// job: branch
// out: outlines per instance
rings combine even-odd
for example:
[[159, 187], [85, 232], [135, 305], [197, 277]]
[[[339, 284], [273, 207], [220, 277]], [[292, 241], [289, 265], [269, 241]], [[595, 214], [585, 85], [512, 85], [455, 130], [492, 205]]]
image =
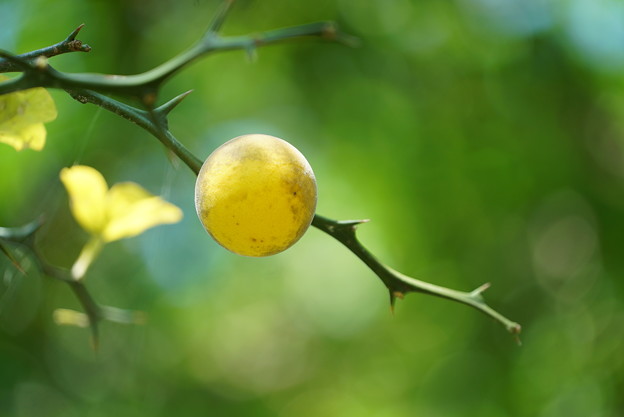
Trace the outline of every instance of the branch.
[[[17, 56], [16, 57], [26, 62], [33, 63], [38, 57], [43, 56], [47, 58], [70, 52], [89, 52], [92, 47], [75, 38], [84, 26], [84, 24], [81, 24], [64, 40], [53, 45]], [[23, 68], [12, 60], [4, 59], [0, 58], [0, 73], [21, 71]]]
[[326, 218], [317, 214], [313, 220], [312, 225], [328, 234], [340, 242], [363, 261], [381, 280], [389, 291], [391, 305], [393, 309], [397, 298], [403, 298], [408, 292], [418, 292], [448, 299], [471, 306], [500, 322], [512, 335], [518, 335], [521, 330], [521, 326], [505, 317], [487, 305], [481, 294], [491, 285], [487, 283], [470, 292], [463, 292], [436, 285], [410, 277], [392, 269], [381, 263], [360, 243], [356, 236], [356, 230], [358, 225], [369, 220], [339, 221]]
[[[195, 60], [211, 52], [240, 49], [253, 52], [257, 47], [310, 36], [324, 38], [348, 44], [355, 44], [354, 39], [340, 33], [332, 23], [322, 22], [265, 32], [254, 36], [220, 37], [217, 32], [222, 25], [233, 0], [227, 0], [200, 41], [185, 52], [157, 67], [142, 74], [127, 76], [92, 74], [70, 74], [57, 71], [45, 62], [33, 60], [31, 56], [16, 56], [0, 51], [3, 61], [24, 72], [23, 76], [0, 84], [0, 95], [32, 87], [47, 87], [62, 88], [79, 102], [95, 104], [136, 124], [150, 133], [175, 154], [197, 175], [203, 162], [179, 142], [168, 129], [167, 115], [190, 93], [184, 93], [159, 107], [155, 107], [158, 90], [165, 81]], [[511, 333], [517, 337], [521, 330], [520, 325], [508, 319], [488, 306], [481, 295], [490, 285], [486, 284], [470, 292], [461, 292], [415, 279], [392, 269], [381, 263], [360, 243], [356, 236], [356, 226], [365, 221], [335, 221], [316, 214], [311, 224], [328, 234], [343, 244], [364, 262], [381, 280], [389, 291], [391, 304], [409, 292], [418, 292], [448, 299], [468, 305], [497, 320]], [[38, 254], [33, 243], [30, 248], [44, 273], [69, 284], [81, 303], [89, 319], [94, 340], [97, 340], [97, 321], [104, 319], [126, 323], [134, 317], [133, 313], [98, 305], [89, 294], [82, 283], [72, 279], [68, 271], [59, 269], [46, 263]], [[107, 96], [102, 93], [112, 93], [125, 97], [139, 99], [145, 110], [118, 101]], [[0, 228], [0, 249], [7, 251], [2, 242], [4, 229]]]
[[220, 27], [222, 21], [212, 24], [200, 41], [186, 51], [155, 68], [144, 73], [128, 76], [87, 73], [68, 73], [57, 71], [47, 63], [42, 65], [19, 56], [0, 50], [0, 56], [24, 73], [21, 78], [0, 83], [0, 95], [29, 88], [38, 87], [69, 89], [85, 89], [100, 93], [113, 94], [138, 99], [146, 108], [152, 108], [156, 100], [156, 96], [161, 85], [177, 72], [199, 58], [215, 51], [239, 50], [252, 51], [257, 47], [279, 43], [288, 40], [309, 37], [318, 37], [345, 43], [352, 42], [352, 38], [340, 33], [332, 22], [320, 22], [275, 30], [253, 35], [234, 37], [220, 37], [213, 29]]
[[[418, 292], [436, 296], [469, 305], [500, 322], [508, 331], [517, 337], [521, 330], [521, 326], [505, 317], [487, 305], [481, 295], [490, 285], [485, 284], [470, 292], [462, 292], [436, 285], [410, 277], [392, 269], [381, 263], [359, 242], [356, 236], [356, 227], [368, 220], [338, 221], [329, 219], [317, 214], [313, 220], [312, 225], [328, 234], [343, 244], [364, 262], [382, 281], [389, 291], [392, 309], [397, 298], [403, 298], [408, 292]], [[82, 102], [91, 102], [117, 114], [135, 123], [151, 133], [173, 152], [197, 175], [203, 162], [193, 154], [168, 131], [166, 119], [167, 115], [189, 92], [183, 94], [151, 112], [137, 109], [96, 93], [85, 91], [80, 91]]]
[[0, 227], [0, 247], [18, 270], [27, 275], [22, 267], [7, 247], [7, 243], [20, 246], [28, 251], [40, 271], [46, 276], [67, 284], [78, 300], [85, 313], [87, 320], [86, 324], [90, 327], [93, 347], [97, 348], [99, 341], [98, 325], [100, 321], [105, 320], [121, 323], [139, 323], [145, 321], [140, 313], [101, 305], [97, 303], [90, 293], [82, 280], [75, 280], [72, 276], [70, 271], [53, 265], [46, 261], [44, 256], [39, 251], [36, 244], [36, 234], [40, 229], [43, 223], [40, 219], [21, 227], [13, 228]]
[[180, 103], [190, 92], [183, 93], [161, 106], [151, 111], [146, 111], [126, 104], [101, 94], [89, 90], [72, 88], [66, 90], [72, 97], [83, 104], [92, 103], [120, 116], [123, 118], [132, 122], [143, 128], [159, 140], [166, 147], [172, 151], [197, 175], [203, 162], [179, 142], [168, 129], [167, 117], [170, 111]]

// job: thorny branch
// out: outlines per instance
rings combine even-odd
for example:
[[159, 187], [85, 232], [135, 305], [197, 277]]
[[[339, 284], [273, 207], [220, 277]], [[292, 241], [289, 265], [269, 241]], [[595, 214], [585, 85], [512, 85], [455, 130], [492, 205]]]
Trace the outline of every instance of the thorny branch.
[[[201, 39], [188, 50], [157, 67], [141, 74], [127, 76], [92, 74], [76, 74], [60, 72], [38, 57], [51, 57], [62, 53], [76, 51], [88, 52], [90, 47], [75, 39], [83, 24], [63, 41], [53, 46], [21, 55], [14, 55], [0, 50], [0, 72], [21, 71], [22, 76], [0, 84], [0, 95], [33, 87], [63, 88], [71, 97], [82, 103], [92, 103], [116, 114], [140, 126], [151, 134], [176, 155], [197, 175], [203, 162], [177, 140], [168, 128], [167, 116], [191, 91], [182, 94], [155, 108], [158, 93], [162, 84], [187, 65], [211, 52], [241, 49], [251, 53], [258, 47], [288, 40], [306, 37], [316, 37], [354, 45], [355, 39], [339, 32], [333, 23], [321, 22], [270, 31], [254, 35], [231, 37], [222, 37], [218, 33], [234, 0], [226, 0]], [[522, 326], [505, 317], [487, 305], [481, 295], [490, 285], [485, 284], [470, 292], [457, 291], [413, 278], [394, 270], [378, 261], [356, 238], [356, 227], [365, 221], [339, 221], [330, 219], [316, 214], [313, 220], [312, 225], [338, 240], [359, 258], [378, 276], [389, 291], [391, 306], [394, 307], [395, 300], [410, 292], [417, 292], [444, 298], [471, 306], [499, 322], [517, 338]], [[0, 248], [6, 255], [10, 254], [3, 242], [10, 241], [24, 245], [29, 249], [43, 273], [68, 284], [84, 308], [92, 331], [93, 339], [97, 344], [97, 323], [104, 319], [127, 323], [136, 321], [135, 313], [97, 304], [82, 282], [73, 280], [67, 270], [61, 269], [47, 263], [36, 248], [34, 236], [39, 227], [36, 222], [21, 229], [0, 229]], [[114, 94], [124, 97], [138, 99], [141, 108], [125, 104], [104, 94]]]
[[[48, 58], [71, 52], [89, 52], [92, 47], [75, 38], [84, 26], [84, 24], [81, 24], [64, 40], [56, 44], [34, 51], [16, 56], [21, 60], [33, 64], [36, 59], [42, 56]], [[0, 58], [0, 73], [21, 71], [23, 66], [10, 59], [4, 59]]]

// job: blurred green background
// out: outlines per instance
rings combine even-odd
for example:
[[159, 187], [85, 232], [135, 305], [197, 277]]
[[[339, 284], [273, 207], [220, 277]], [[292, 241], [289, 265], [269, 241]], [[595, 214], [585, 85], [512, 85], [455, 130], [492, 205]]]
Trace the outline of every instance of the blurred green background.
[[[406, 274], [464, 291], [491, 281], [486, 297], [491, 306], [524, 326], [520, 348], [499, 324], [469, 307], [414, 293], [399, 303], [392, 317], [385, 287], [353, 254], [313, 227], [296, 246], [277, 256], [260, 259], [238, 257], [217, 246], [199, 225], [193, 206], [194, 175], [183, 165], [170, 162], [158, 141], [141, 129], [95, 106], [79, 104], [60, 91], [53, 91], [60, 115], [48, 126], [48, 142], [43, 152], [20, 152], [0, 143], [0, 226], [19, 226], [45, 213], [47, 220], [39, 244], [49, 261], [70, 267], [88, 237], [73, 221], [58, 174], [62, 167], [78, 163], [97, 167], [110, 182], [134, 181], [180, 206], [186, 215], [180, 224], [156, 227], [140, 236], [108, 245], [87, 276], [87, 285], [100, 303], [147, 312], [150, 321], [141, 327], [103, 323], [100, 351], [91, 351], [87, 330], [54, 325], [51, 312], [58, 307], [79, 308], [68, 288], [35, 272], [23, 278], [0, 256], [0, 416], [341, 416], [405, 417], [410, 416], [624, 416], [624, 298], [624, 3], [614, 0], [320, 0], [312, 2], [240, 0], [225, 25], [224, 34], [237, 35], [321, 20], [334, 20], [362, 41], [358, 49], [316, 40], [264, 47], [252, 63], [241, 50], [207, 57], [175, 76], [162, 91], [161, 102], [189, 89], [195, 90], [171, 115], [170, 130], [202, 159], [229, 138], [248, 133], [268, 133], [284, 138], [300, 149], [314, 167], [319, 186], [318, 213], [335, 219], [370, 218], [372, 222], [360, 227], [360, 239], [384, 262]], [[63, 40], [80, 22], [87, 25], [79, 37], [94, 50], [56, 57], [51, 63], [62, 71], [131, 74], [148, 70], [190, 46], [203, 32], [219, 2], [206, 0], [156, 1], [0, 0], [0, 48], [21, 54]]]

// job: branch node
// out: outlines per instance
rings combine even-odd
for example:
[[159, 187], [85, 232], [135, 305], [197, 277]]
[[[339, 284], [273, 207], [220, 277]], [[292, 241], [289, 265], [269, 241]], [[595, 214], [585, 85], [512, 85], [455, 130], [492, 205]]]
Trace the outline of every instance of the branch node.
[[68, 47], [70, 51], [77, 52], [87, 52], [91, 51], [91, 47], [87, 44], [83, 44], [82, 41], [78, 40], [74, 40], [67, 43], [67, 47]]
[[66, 90], [70, 95], [71, 97], [82, 104], [86, 104], [90, 101], [89, 100], [86, 96], [80, 94], [80, 93], [73, 90], [68, 89]]

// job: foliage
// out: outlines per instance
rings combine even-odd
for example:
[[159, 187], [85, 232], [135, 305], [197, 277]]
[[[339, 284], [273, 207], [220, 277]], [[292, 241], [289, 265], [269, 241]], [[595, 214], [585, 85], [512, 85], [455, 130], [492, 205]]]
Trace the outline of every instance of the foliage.
[[[245, 132], [262, 131], [295, 141], [314, 166], [320, 185], [319, 212], [375, 219], [358, 231], [373, 251], [400, 269], [456, 288], [475, 288], [486, 279], [495, 283], [495, 304], [526, 325], [525, 346], [515, 350], [492, 323], [469, 311], [435, 299], [416, 297], [401, 305], [395, 317], [389, 317], [381, 286], [348, 253], [313, 230], [286, 253], [259, 263], [226, 255], [210, 242], [195, 219], [188, 216], [178, 225], [155, 229], [134, 239], [112, 243], [90, 271], [93, 290], [102, 301], [150, 312], [147, 326], [102, 325], [104, 342], [96, 359], [83, 342], [83, 333], [49, 324], [53, 308], [74, 303], [65, 288], [12, 271], [0, 286], [1, 356], [0, 414], [31, 415], [44, 408], [49, 415], [217, 414], [234, 415], [614, 415], [622, 408], [621, 320], [622, 315], [621, 204], [621, 89], [615, 53], [587, 52], [581, 45], [593, 14], [574, 1], [558, 10], [536, 1], [518, 12], [478, 1], [434, 2], [370, 2], [369, 8], [345, 0], [313, 3], [254, 2], [243, 6], [228, 22], [227, 32], [241, 33], [330, 17], [361, 38], [361, 47], [350, 51], [332, 44], [301, 44], [261, 50], [258, 62], [248, 66], [239, 54], [219, 55], [190, 67], [164, 87], [166, 94], [196, 89], [170, 117], [171, 128], [192, 150], [204, 156], [224, 140]], [[79, 163], [99, 167], [110, 182], [132, 179], [163, 194], [189, 214], [192, 178], [183, 170], [168, 168], [148, 135], [105, 112], [77, 104], [54, 92], [60, 117], [50, 125], [45, 154], [0, 152], [0, 195], [12, 198], [0, 208], [0, 224], [20, 225], [47, 211], [42, 251], [57, 264], [70, 264], [85, 238], [68, 216], [67, 203], [57, 178], [59, 167]], [[164, 61], [198, 36], [214, 3], [155, 4], [150, 8], [96, 3], [73, 8], [60, 1], [45, 18], [11, 3], [0, 16], [21, 16], [5, 29], [20, 27], [21, 38], [0, 43], [4, 49], [26, 52], [88, 17], [92, 53], [55, 57], [59, 69], [136, 74]], [[609, 24], [599, 24], [604, 40], [608, 46]], [[111, 33], [109, 21], [120, 22], [119, 30]], [[16, 260], [27, 268], [20, 250]]]

